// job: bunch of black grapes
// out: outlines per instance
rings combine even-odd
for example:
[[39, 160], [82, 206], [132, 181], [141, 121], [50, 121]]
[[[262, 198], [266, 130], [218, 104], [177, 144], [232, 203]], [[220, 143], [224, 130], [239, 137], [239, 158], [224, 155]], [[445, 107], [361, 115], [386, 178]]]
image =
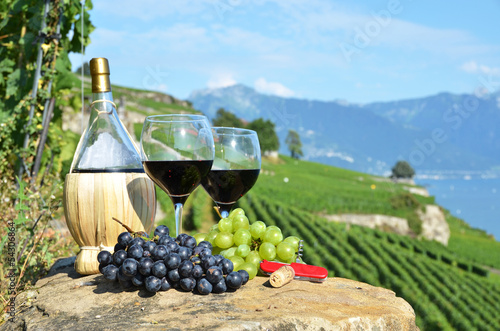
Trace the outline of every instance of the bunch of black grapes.
[[155, 230], [153, 239], [148, 238], [147, 234], [143, 233], [139, 235], [123, 232], [118, 237], [118, 242], [115, 246], [113, 255], [107, 251], [101, 251], [98, 255], [99, 268], [105, 279], [119, 282], [123, 288], [138, 287], [143, 287], [150, 292], [166, 291], [172, 288], [188, 291], [196, 291], [201, 294], [220, 293], [238, 289], [248, 281], [249, 275], [245, 270], [233, 271], [233, 263], [229, 260], [220, 255], [212, 255], [212, 245], [207, 241], [201, 241], [198, 246], [195, 238], [186, 234], [179, 234], [176, 239], [169, 236], [169, 227], [160, 224]]

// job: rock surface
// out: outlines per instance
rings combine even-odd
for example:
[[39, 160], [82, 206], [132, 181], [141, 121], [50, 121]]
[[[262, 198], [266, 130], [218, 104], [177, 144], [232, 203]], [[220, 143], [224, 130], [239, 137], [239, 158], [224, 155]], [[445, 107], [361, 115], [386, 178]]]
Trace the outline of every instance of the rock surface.
[[266, 277], [257, 277], [235, 292], [204, 296], [172, 290], [151, 295], [144, 290], [122, 290], [118, 284], [106, 281], [101, 275], [79, 276], [72, 267], [73, 258], [67, 258], [58, 261], [47, 277], [37, 282], [36, 298], [31, 298], [34, 292], [19, 296], [17, 301], [18, 313], [15, 322], [7, 322], [0, 329], [9, 330], [203, 330], [336, 330], [416, 330], [414, 310], [406, 301], [395, 296], [393, 291], [342, 278], [329, 278], [323, 284], [295, 280], [281, 288], [271, 288]]
[[426, 205], [425, 213], [419, 213], [419, 216], [422, 221], [422, 231], [421, 236], [429, 240], [434, 240], [439, 242], [446, 246], [447, 246], [450, 235], [450, 231], [448, 223], [446, 221], [445, 216], [439, 206], [435, 205]]

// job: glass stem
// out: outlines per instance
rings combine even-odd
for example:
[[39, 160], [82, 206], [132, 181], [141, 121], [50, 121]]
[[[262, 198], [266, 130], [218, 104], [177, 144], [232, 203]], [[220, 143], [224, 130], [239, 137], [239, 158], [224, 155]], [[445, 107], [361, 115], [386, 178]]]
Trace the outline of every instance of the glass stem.
[[175, 218], [176, 232], [176, 236], [177, 236], [181, 233], [182, 229], [182, 218], [183, 204], [181, 203], [176, 203], [175, 206]]
[[229, 216], [229, 212], [227, 210], [223, 210], [222, 212], [221, 210], [221, 217], [223, 218], [227, 218]]

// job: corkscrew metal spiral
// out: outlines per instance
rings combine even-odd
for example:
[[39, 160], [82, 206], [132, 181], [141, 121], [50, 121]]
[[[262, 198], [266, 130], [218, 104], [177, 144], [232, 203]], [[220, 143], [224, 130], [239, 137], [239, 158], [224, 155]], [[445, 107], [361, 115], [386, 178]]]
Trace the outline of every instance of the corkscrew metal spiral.
[[298, 250], [297, 254], [296, 263], [303, 263], [302, 259], [303, 253], [303, 246], [304, 248], [303, 240], [299, 240], [298, 246]]

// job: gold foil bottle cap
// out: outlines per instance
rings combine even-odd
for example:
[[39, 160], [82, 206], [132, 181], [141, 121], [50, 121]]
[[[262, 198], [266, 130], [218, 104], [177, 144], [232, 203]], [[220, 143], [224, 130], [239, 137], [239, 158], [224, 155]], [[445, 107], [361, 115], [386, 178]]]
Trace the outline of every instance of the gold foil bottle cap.
[[92, 93], [106, 92], [110, 92], [111, 90], [110, 78], [109, 77], [110, 73], [108, 60], [105, 58], [93, 58], [90, 62], [90, 69], [92, 80]]

